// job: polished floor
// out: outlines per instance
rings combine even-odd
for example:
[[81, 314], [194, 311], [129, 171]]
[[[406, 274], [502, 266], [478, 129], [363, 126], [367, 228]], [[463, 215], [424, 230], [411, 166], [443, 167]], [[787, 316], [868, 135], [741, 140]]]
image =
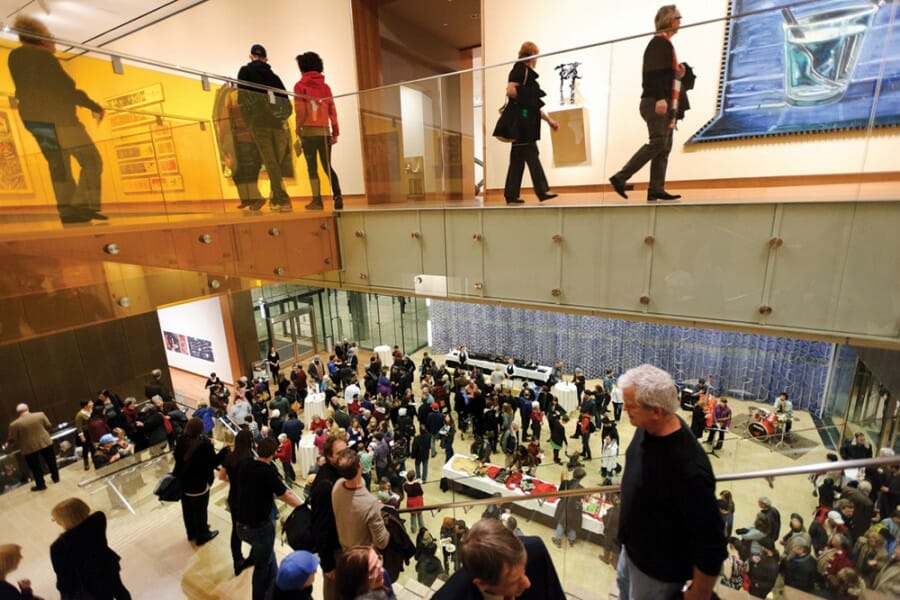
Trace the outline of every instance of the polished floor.
[[[171, 468], [167, 455], [130, 473], [100, 479], [91, 485], [79, 486], [86, 478], [96, 477], [94, 471], [84, 472], [79, 462], [62, 470], [62, 481], [41, 493], [31, 493], [26, 486], [0, 496], [4, 525], [0, 543], [17, 543], [23, 546], [24, 561], [8, 579], [31, 578], [36, 594], [48, 598], [56, 597], [54, 576], [49, 561], [49, 546], [61, 530], [49, 518], [53, 504], [69, 496], [80, 496], [95, 509], [105, 511], [109, 518], [109, 543], [122, 557], [123, 580], [136, 598], [188, 598], [203, 599], [250, 598], [251, 571], [233, 577], [228, 541], [230, 523], [225, 504], [226, 484], [215, 482], [210, 505], [210, 525], [222, 535], [200, 549], [186, 541], [178, 504], [160, 504], [151, 493], [154, 482]], [[722, 474], [824, 461], [826, 454], [807, 414], [798, 412], [794, 430], [814, 443], [803, 448], [775, 447], [729, 434], [723, 449], [710, 459], [717, 474]], [[566, 590], [574, 599], [604, 599], [615, 589], [613, 569], [598, 559], [599, 546], [584, 540], [572, 547], [557, 548], [550, 543], [551, 529], [518, 515], [518, 523], [524, 533], [545, 538]], [[806, 475], [778, 478], [771, 487], [762, 479], [721, 484], [718, 489], [731, 489], [736, 501], [735, 528], [750, 525], [757, 510], [757, 497], [768, 495], [781, 513], [784, 525], [794, 511], [808, 518], [817, 503]], [[425, 494], [426, 505], [465, 499], [439, 490], [438, 480], [443, 463], [443, 452], [430, 462]], [[174, 387], [191, 404], [203, 395], [204, 378], [173, 370]], [[537, 476], [548, 481], [558, 482], [563, 471], [546, 458]], [[599, 459], [588, 462], [587, 486], [600, 485]], [[483, 509], [475, 506], [471, 511], [464, 508], [455, 511], [452, 516], [473, 523]], [[425, 513], [425, 526], [436, 532], [443, 517], [452, 513]], [[619, 427], [624, 448], [634, 433], [625, 415]], [[136, 511], [133, 515], [121, 502], [110, 484], [120, 491]], [[735, 401], [733, 406], [736, 416], [754, 403]], [[457, 452], [466, 452], [472, 438], [455, 442]], [[276, 542], [276, 552], [279, 558], [288, 553], [288, 547]], [[415, 577], [414, 561], [400, 578]], [[591, 447], [598, 458], [600, 440], [595, 435]], [[317, 581], [315, 598], [322, 597]]]
[[[231, 223], [246, 220], [280, 220], [284, 214], [271, 212], [266, 208], [257, 212], [238, 210], [238, 199], [216, 199], [155, 203], [105, 203], [102, 210], [110, 219], [62, 226], [51, 198], [45, 205], [0, 207], [0, 236], [20, 237], [24, 234], [45, 235], [53, 232], [95, 230], [102, 232], [115, 228], [129, 229], [164, 223], [194, 224], [212, 219], [219, 223]], [[814, 183], [785, 181], [736, 183], [730, 188], [728, 181], [720, 185], [715, 182], [672, 182], [669, 191], [683, 195], [677, 202], [657, 202], [659, 206], [688, 205], [849, 202], [857, 201], [874, 202], [898, 200], [897, 174], [888, 173], [879, 178], [848, 178], [839, 182]], [[458, 199], [448, 199], [444, 196], [407, 198], [400, 196], [385, 204], [370, 204], [365, 195], [347, 196], [344, 202], [346, 211], [370, 211], [424, 209], [507, 209], [501, 191], [490, 191], [482, 195], [466, 195]], [[530, 190], [523, 189], [522, 196], [525, 202], [515, 208], [643, 206], [647, 204], [645, 185], [638, 184], [637, 189], [628, 192], [628, 199], [622, 199], [606, 185], [587, 190], [558, 188], [559, 197], [546, 202], [539, 202]], [[323, 211], [307, 211], [303, 208], [310, 198], [293, 198], [294, 215], [322, 215]], [[326, 197], [324, 213], [332, 213], [332, 203]]]

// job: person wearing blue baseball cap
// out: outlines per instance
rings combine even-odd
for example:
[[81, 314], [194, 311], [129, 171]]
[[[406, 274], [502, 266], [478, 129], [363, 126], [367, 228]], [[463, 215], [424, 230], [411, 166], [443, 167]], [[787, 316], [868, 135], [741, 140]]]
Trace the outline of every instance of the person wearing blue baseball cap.
[[312, 600], [312, 589], [315, 573], [319, 565], [319, 560], [316, 555], [306, 551], [299, 550], [291, 553], [283, 559], [278, 568], [273, 596], [273, 600]]

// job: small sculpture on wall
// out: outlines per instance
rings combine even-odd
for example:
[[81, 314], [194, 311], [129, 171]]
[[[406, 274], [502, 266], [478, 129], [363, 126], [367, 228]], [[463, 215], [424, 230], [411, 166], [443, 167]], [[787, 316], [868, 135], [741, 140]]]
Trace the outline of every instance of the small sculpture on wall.
[[581, 79], [578, 73], [578, 66], [582, 63], [578, 62], [564, 63], [557, 66], [553, 69], [559, 71], [560, 85], [560, 104], [565, 105], [565, 88], [567, 81], [569, 88], [569, 104], [575, 104], [575, 88], [576, 80]]

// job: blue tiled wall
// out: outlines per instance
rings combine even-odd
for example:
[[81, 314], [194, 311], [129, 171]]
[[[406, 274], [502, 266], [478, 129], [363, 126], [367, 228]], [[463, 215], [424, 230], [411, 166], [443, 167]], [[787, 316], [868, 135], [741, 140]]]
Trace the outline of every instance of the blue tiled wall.
[[610, 367], [616, 374], [642, 363], [651, 363], [667, 370], [678, 380], [691, 379], [713, 373], [716, 390], [743, 389], [749, 397], [772, 400], [782, 391], [787, 391], [796, 407], [817, 412], [823, 397], [832, 344], [777, 337], [612, 319], [503, 307], [432, 300], [430, 314], [433, 324], [433, 351], [441, 354], [455, 346], [466, 345], [470, 350], [503, 354], [533, 360], [541, 364], [552, 365], [556, 359], [563, 359], [568, 373], [578, 366], [584, 369], [588, 378], [598, 378]]

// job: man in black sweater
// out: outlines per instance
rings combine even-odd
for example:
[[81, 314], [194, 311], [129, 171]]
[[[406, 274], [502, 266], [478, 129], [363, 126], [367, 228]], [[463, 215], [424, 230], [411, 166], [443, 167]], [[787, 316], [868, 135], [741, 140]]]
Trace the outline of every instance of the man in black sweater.
[[302, 503], [297, 496], [283, 484], [271, 463], [278, 444], [273, 438], [264, 438], [257, 447], [257, 459], [239, 465], [232, 480], [229, 504], [235, 523], [238, 538], [251, 546], [254, 563], [252, 582], [252, 600], [263, 600], [267, 598], [275, 581], [277, 566], [274, 550], [276, 533], [274, 521], [271, 516], [275, 508], [274, 501], [276, 497], [290, 506], [297, 507]]
[[689, 600], [706, 600], [710, 598], [723, 561], [727, 556], [724, 531], [715, 496], [715, 480], [709, 461], [693, 433], [677, 414], [679, 405], [675, 383], [667, 372], [646, 364], [627, 371], [617, 382], [623, 391], [624, 407], [630, 421], [637, 429], [626, 453], [626, 467], [623, 475], [618, 540], [622, 545], [617, 571], [619, 598], [668, 598], [677, 596], [687, 580], [693, 581], [683, 597]]
[[668, 193], [664, 190], [668, 158], [673, 142], [673, 135], [681, 78], [685, 72], [685, 65], [677, 62], [675, 51], [670, 39], [678, 31], [682, 17], [675, 5], [664, 5], [658, 11], [655, 18], [656, 33], [646, 47], [643, 57], [642, 78], [642, 94], [640, 104], [640, 113], [647, 125], [650, 140], [638, 150], [620, 171], [610, 178], [610, 183], [619, 195], [626, 199], [626, 182], [649, 161], [651, 165], [647, 201], [666, 200], [676, 200], [681, 196]]
[[[273, 104], [264, 89], [253, 86], [239, 85], [238, 102], [244, 119], [252, 133], [263, 164], [267, 171], [271, 186], [271, 210], [278, 212], [286, 212], [291, 210], [291, 202], [283, 182], [283, 165], [290, 165], [290, 131], [285, 124], [292, 111], [292, 104], [286, 95], [275, 94]], [[268, 63], [266, 48], [259, 44], [254, 44], [250, 51], [250, 62], [240, 68], [237, 76], [238, 80], [277, 89], [286, 90], [283, 82], [272, 70]], [[260, 199], [250, 206], [250, 210], [259, 210], [265, 202]]]
[[312, 532], [315, 543], [315, 551], [319, 556], [324, 577], [323, 582], [323, 600], [334, 600], [336, 596], [335, 574], [336, 560], [341, 550], [338, 537], [332, 501], [332, 490], [339, 477], [336, 467], [338, 455], [348, 446], [343, 433], [329, 435], [323, 445], [323, 451], [326, 461], [317, 474], [310, 491], [310, 502], [312, 510]]

